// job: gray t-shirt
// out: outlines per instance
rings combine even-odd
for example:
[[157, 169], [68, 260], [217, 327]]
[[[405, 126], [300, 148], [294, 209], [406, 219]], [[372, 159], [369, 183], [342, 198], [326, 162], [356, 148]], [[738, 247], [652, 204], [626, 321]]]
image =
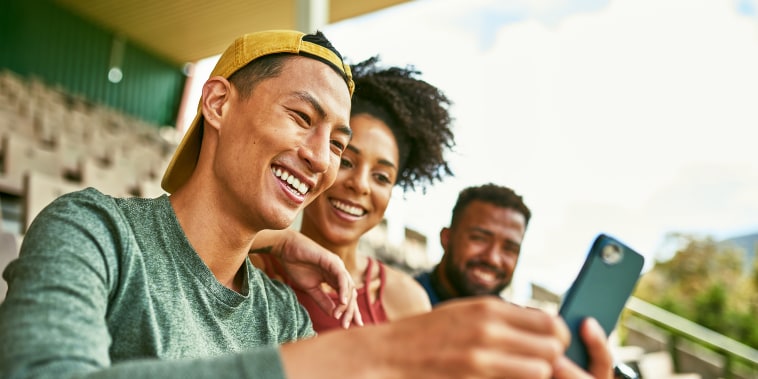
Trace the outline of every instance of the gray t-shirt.
[[19, 258], [9, 265], [2, 275], [10, 286], [5, 302], [0, 305], [0, 377], [7, 379], [20, 378], [284, 378], [278, 345], [314, 335], [310, 320], [291, 290], [283, 284], [271, 280], [246, 260], [246, 281], [240, 294], [220, 284], [189, 243], [176, 218], [167, 196], [151, 199], [109, 197], [92, 188], [60, 197], [40, 213], [24, 237]]

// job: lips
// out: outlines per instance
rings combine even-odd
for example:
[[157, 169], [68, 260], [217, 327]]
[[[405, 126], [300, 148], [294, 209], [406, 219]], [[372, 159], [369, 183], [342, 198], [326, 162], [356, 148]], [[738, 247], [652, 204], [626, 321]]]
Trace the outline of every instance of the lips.
[[474, 281], [479, 283], [484, 286], [491, 287], [498, 285], [506, 275], [500, 270], [495, 269], [487, 265], [481, 264], [474, 264], [469, 266], [467, 269], [468, 274]]
[[335, 199], [331, 198], [330, 197], [329, 201], [332, 206], [338, 210], [351, 216], [360, 217], [364, 216], [367, 212], [366, 210], [359, 206]]
[[301, 196], [305, 195], [311, 190], [310, 186], [299, 179], [291, 172], [281, 167], [272, 167], [272, 171], [274, 175], [287, 185], [292, 191]]

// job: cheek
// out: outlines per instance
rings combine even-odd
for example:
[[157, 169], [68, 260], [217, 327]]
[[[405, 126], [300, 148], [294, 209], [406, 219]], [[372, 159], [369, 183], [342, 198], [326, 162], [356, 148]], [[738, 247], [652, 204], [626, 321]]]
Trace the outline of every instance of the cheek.
[[318, 220], [317, 224], [321, 223], [320, 219], [325, 216], [327, 211], [330, 206], [327, 196], [325, 196], [328, 191], [325, 191], [322, 195], [317, 197], [312, 204], [305, 208], [304, 213], [312, 219], [314, 220]]
[[478, 256], [482, 250], [481, 246], [475, 242], [470, 241], [459, 244], [456, 248], [458, 258], [458, 262], [460, 266], [464, 266], [470, 261]]
[[334, 183], [335, 179], [339, 177], [344, 175], [343, 172], [345, 170], [341, 170], [341, 156], [337, 154], [330, 153], [330, 157], [329, 168], [327, 169], [326, 176], [330, 179], [330, 183]]
[[512, 271], [514, 270], [517, 265], [519, 257], [518, 255], [507, 255], [505, 259], [504, 260], [506, 264], [507, 267]]
[[373, 201], [375, 209], [382, 215], [384, 214], [388, 206], [391, 196], [392, 187], [388, 187], [386, 188], [382, 187], [372, 191], [373, 197]]
[[339, 181], [338, 179], [340, 171], [339, 168], [340, 162], [340, 158], [333, 154], [330, 160], [329, 166], [322, 176], [322, 182], [320, 183], [321, 189], [320, 187], [321, 192], [322, 192], [333, 186], [335, 183]]
[[349, 170], [341, 167], [341, 159], [336, 157], [336, 160], [331, 162], [328, 170], [328, 174], [334, 176], [334, 184], [335, 186], [344, 182], [349, 176]]

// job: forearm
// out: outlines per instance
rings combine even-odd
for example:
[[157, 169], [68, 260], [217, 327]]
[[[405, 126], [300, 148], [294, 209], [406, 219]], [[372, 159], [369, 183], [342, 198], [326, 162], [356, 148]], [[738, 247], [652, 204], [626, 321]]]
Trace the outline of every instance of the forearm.
[[122, 379], [145, 378], [188, 379], [204, 379], [208, 378], [225, 379], [285, 379], [277, 347], [257, 349], [246, 353], [224, 355], [216, 358], [171, 360], [145, 359], [126, 362], [106, 367], [93, 366], [72, 356], [58, 361], [35, 364], [30, 361], [20, 365], [14, 365], [15, 369], [4, 366], [0, 371], [5, 379], [40, 378], [51, 378], [62, 379], [66, 378], [89, 379]]
[[263, 230], [257, 233], [250, 250], [250, 254], [270, 254], [281, 255], [281, 251], [286, 240], [291, 237], [289, 233], [295, 233], [294, 231], [287, 229], [282, 230]]
[[202, 379], [208, 378], [225, 379], [285, 379], [279, 355], [278, 347], [267, 347], [240, 354], [231, 354], [213, 358], [187, 360], [141, 360], [115, 365], [106, 369], [94, 372], [83, 378], [90, 379], [127, 379], [135, 378]]
[[523, 379], [548, 378], [552, 376], [551, 363], [561, 356], [568, 337], [568, 329], [558, 319], [543, 312], [519, 308], [498, 300], [481, 298], [465, 301], [449, 302], [430, 312], [396, 321], [342, 331], [328, 332], [314, 339], [283, 346], [282, 361], [288, 379], [345, 377], [367, 379], [381, 378], [416, 379], [493, 378], [505, 377]]
[[321, 334], [317, 337], [283, 345], [281, 349], [281, 359], [287, 379], [322, 379], [345, 378], [368, 379], [399, 378], [401, 377], [388, 375], [385, 357], [377, 349], [377, 343], [386, 346], [391, 344], [390, 340], [380, 336], [383, 332], [383, 328], [372, 325], [348, 330], [336, 330]]

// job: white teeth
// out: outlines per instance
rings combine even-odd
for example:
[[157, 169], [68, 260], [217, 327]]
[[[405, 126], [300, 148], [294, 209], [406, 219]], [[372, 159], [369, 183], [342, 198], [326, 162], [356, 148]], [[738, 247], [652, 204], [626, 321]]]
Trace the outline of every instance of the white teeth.
[[307, 184], [303, 183], [297, 178], [292, 174], [282, 169], [277, 167], [277, 168], [272, 169], [274, 175], [289, 184], [292, 189], [298, 192], [302, 195], [305, 195], [310, 189]]
[[296, 178], [294, 176], [290, 176], [290, 177], [286, 179], [287, 183], [291, 185], [294, 188], [298, 189], [300, 185], [300, 181]]
[[363, 209], [359, 207], [353, 206], [337, 201], [331, 201], [332, 205], [336, 208], [346, 213], [356, 216], [362, 216], [364, 213]]
[[477, 268], [473, 270], [473, 274], [479, 278], [480, 279], [487, 282], [492, 282], [496, 280], [496, 276], [494, 273], [478, 268]]

